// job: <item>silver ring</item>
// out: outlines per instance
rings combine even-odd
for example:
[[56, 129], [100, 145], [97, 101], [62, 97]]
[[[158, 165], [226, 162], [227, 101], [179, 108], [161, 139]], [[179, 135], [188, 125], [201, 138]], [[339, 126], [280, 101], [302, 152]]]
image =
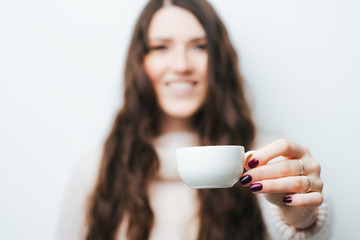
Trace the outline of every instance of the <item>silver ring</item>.
[[305, 169], [304, 168], [304, 164], [302, 160], [300, 159], [297, 160], [300, 162], [302, 166], [302, 170], [300, 174], [298, 175], [301, 176], [304, 174]]
[[303, 191], [306, 193], [309, 192], [312, 188], [312, 181], [308, 176], [302, 175], [302, 177], [306, 178], [309, 182], [309, 186], [307, 190]]

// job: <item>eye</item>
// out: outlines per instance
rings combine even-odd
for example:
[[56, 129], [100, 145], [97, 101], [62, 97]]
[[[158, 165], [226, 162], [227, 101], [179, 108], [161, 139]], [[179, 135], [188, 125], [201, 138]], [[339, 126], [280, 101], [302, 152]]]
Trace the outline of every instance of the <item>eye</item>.
[[207, 50], [208, 49], [208, 45], [206, 44], [199, 44], [195, 45], [195, 48], [201, 50]]
[[166, 50], [168, 47], [165, 45], [157, 45], [155, 46], [150, 46], [150, 50], [161, 51]]

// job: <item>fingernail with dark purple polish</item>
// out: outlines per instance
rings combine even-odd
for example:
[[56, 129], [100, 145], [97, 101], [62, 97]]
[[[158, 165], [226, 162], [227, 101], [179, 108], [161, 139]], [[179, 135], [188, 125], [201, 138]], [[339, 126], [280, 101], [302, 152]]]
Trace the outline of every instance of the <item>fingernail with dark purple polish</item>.
[[250, 185], [249, 189], [253, 192], [261, 191], [263, 189], [263, 185], [260, 183], [254, 183]]
[[258, 167], [259, 161], [257, 158], [252, 159], [250, 162], [249, 160], [248, 166], [251, 168], [255, 168], [257, 165]]
[[252, 181], [252, 177], [249, 175], [244, 175], [246, 176], [242, 176], [240, 179], [240, 181], [241, 185], [245, 185], [251, 182]]
[[291, 203], [292, 201], [292, 197], [284, 197], [283, 200], [284, 203]]

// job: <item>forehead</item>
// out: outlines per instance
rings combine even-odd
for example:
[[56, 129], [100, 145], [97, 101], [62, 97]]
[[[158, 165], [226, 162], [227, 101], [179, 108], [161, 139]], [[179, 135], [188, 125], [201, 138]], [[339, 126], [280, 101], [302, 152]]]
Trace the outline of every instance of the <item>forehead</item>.
[[180, 39], [199, 38], [206, 36], [205, 30], [195, 16], [189, 11], [183, 8], [175, 6], [166, 6], [158, 10], [154, 15], [150, 23], [148, 34], [148, 38], [152, 39], [163, 38], [176, 38]]

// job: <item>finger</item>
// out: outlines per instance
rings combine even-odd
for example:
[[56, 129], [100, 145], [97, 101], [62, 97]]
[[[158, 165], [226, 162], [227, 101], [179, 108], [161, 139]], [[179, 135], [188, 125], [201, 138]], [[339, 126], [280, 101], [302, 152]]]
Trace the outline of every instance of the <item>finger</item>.
[[292, 159], [300, 159], [308, 152], [306, 147], [286, 139], [279, 139], [262, 148], [258, 149], [245, 164], [246, 168], [249, 169], [256, 168], [254, 167], [267, 164], [270, 160], [281, 156]]
[[302, 193], [292, 194], [286, 195], [283, 199], [283, 201], [286, 205], [300, 207], [317, 207], [321, 205], [323, 201], [323, 196], [321, 193], [317, 192], [312, 192], [308, 193]]
[[311, 185], [309, 180], [303, 176], [289, 176], [291, 177], [280, 178], [278, 179], [264, 180], [252, 183], [249, 188], [252, 192], [267, 193], [302, 193], [306, 191], [311, 187], [311, 192], [321, 192], [322, 188], [321, 180], [316, 180], [310, 179], [312, 184]]
[[286, 177], [291, 176], [299, 176], [301, 172], [302, 174], [303, 167], [301, 163], [297, 160], [285, 160], [277, 162], [271, 163], [270, 163], [261, 167], [252, 169], [243, 174], [240, 178], [240, 183], [245, 186], [246, 186], [252, 182], [254, 182], [269, 179], [274, 179]]

